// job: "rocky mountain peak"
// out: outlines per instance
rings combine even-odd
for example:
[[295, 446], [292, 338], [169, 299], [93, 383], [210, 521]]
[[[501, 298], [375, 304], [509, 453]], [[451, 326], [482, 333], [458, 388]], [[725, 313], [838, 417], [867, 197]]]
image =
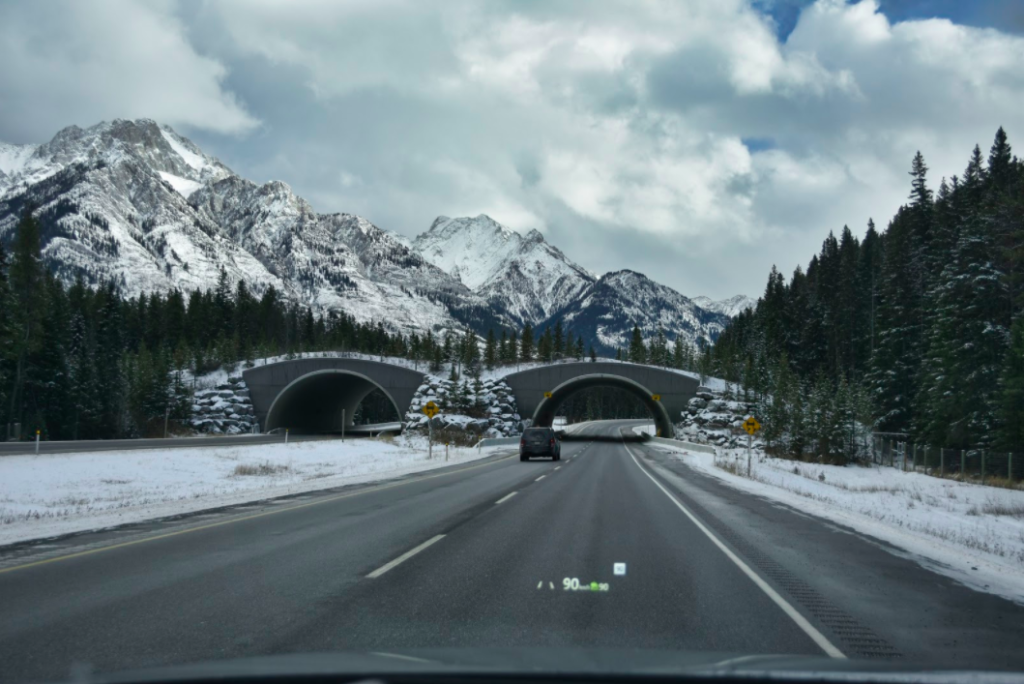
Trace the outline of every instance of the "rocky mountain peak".
[[0, 241], [9, 242], [24, 209], [32, 205], [42, 228], [44, 261], [59, 277], [70, 282], [81, 276], [90, 286], [112, 281], [128, 296], [179, 289], [185, 291], [214, 288], [223, 270], [232, 284], [243, 280], [257, 297], [272, 286], [285, 298], [311, 307], [318, 314], [342, 309], [360, 321], [380, 321], [393, 330], [422, 332], [471, 327], [483, 333], [489, 328], [537, 326], [562, 314], [584, 317], [605, 306], [605, 320], [619, 320], [624, 329], [646, 311], [668, 325], [681, 325], [688, 335], [713, 336], [715, 331], [699, 320], [691, 325], [693, 303], [681, 295], [627, 270], [598, 279], [545, 240], [537, 229], [523, 235], [485, 214], [469, 217], [440, 216], [414, 241], [383, 230], [362, 217], [343, 213], [319, 214], [282, 179], [258, 184], [239, 176], [171, 128], [148, 119], [119, 119], [86, 128], [67, 126], [46, 143], [35, 145], [0, 144]]

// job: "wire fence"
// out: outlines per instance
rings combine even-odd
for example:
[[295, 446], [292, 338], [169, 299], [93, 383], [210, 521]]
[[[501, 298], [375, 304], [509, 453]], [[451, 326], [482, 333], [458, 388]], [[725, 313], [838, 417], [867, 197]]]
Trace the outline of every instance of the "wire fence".
[[1003, 452], [978, 449], [947, 449], [915, 444], [908, 441], [905, 435], [897, 433], [873, 433], [871, 443], [870, 455], [873, 463], [899, 468], [905, 471], [917, 471], [941, 477], [956, 476], [980, 480], [983, 484], [987, 480], [1003, 480], [1013, 482], [1024, 480], [1024, 453]]

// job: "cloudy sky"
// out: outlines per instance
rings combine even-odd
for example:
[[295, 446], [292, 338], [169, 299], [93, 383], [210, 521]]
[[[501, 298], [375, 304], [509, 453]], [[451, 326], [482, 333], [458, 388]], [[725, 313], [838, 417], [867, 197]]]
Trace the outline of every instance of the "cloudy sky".
[[0, 2], [0, 140], [17, 143], [46, 141], [62, 126], [144, 116], [170, 124], [248, 179], [286, 181], [318, 210], [359, 213], [383, 228], [412, 236], [426, 229], [437, 215], [489, 215], [522, 233], [536, 227], [573, 259], [598, 273], [630, 267], [691, 295], [760, 294], [772, 263], [789, 272], [816, 252], [829, 230], [863, 232], [870, 216], [883, 227], [909, 192], [909, 160], [920, 149], [932, 170], [932, 182], [961, 171], [975, 142], [987, 150], [998, 126], [1005, 125], [1012, 143], [1024, 140], [1024, 9], [1022, 0], [740, 0], [612, 1], [306, 0]]

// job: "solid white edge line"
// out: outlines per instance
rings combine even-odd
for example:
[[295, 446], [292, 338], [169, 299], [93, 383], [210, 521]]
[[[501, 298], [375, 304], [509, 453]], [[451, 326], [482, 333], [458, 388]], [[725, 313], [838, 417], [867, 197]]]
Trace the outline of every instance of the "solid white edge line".
[[439, 541], [446, 535], [441, 534], [430, 539], [398, 557], [370, 573], [366, 577], [372, 579], [379, 577], [390, 570]]
[[495, 505], [500, 504], [508, 500], [514, 496], [518, 493], [514, 491], [509, 494], [495, 502]]
[[542, 475], [535, 479], [535, 482], [538, 482], [546, 477], [546, 475]]
[[830, 658], [845, 659], [845, 655], [837, 648], [819, 631], [812, 625], [789, 603], [752, 569], [734, 553], [686, 507], [681, 503], [641, 465], [629, 447], [623, 442], [624, 446], [636, 465], [690, 520], [704, 534], [745, 574], [809, 636]]

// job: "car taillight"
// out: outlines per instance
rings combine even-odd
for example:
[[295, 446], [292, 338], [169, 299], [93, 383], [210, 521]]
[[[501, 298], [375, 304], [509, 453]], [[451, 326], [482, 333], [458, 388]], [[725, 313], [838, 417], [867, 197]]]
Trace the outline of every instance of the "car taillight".
[[551, 438], [550, 443], [550, 445], [553, 447], [555, 445], [555, 441], [557, 441], [553, 438]]

